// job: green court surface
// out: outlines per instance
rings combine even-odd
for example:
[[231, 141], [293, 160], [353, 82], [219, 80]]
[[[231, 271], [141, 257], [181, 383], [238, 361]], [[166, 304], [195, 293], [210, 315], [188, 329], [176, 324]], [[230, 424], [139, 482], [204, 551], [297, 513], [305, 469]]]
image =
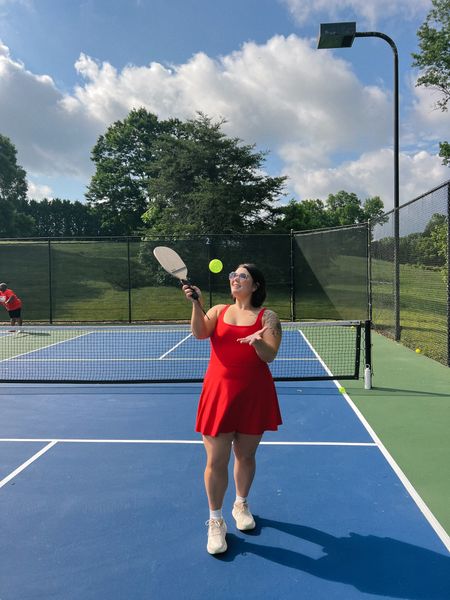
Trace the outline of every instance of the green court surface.
[[362, 381], [344, 382], [350, 396], [428, 507], [445, 530], [450, 534], [450, 480], [449, 475], [450, 453], [450, 369], [443, 365], [378, 334], [373, 334], [373, 358], [374, 366], [373, 389], [368, 391], [364, 390]]

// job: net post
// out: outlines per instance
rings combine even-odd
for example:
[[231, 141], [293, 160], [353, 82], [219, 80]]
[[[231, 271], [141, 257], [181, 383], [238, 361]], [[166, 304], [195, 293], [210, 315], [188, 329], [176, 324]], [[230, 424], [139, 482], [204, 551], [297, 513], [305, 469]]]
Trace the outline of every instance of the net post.
[[371, 321], [367, 319], [364, 323], [364, 352], [365, 356], [364, 365], [365, 363], [364, 372], [364, 387], [367, 391], [372, 388], [372, 354], [371, 331]]

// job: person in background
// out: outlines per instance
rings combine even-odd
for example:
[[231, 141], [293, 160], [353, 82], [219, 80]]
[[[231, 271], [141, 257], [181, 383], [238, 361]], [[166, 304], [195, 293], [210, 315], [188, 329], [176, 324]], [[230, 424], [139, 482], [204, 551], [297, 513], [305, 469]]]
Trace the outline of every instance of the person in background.
[[22, 319], [21, 314], [22, 302], [13, 290], [9, 289], [6, 283], [0, 283], [0, 303], [4, 306], [8, 313], [10, 318], [10, 322], [12, 326], [18, 325], [22, 327]]

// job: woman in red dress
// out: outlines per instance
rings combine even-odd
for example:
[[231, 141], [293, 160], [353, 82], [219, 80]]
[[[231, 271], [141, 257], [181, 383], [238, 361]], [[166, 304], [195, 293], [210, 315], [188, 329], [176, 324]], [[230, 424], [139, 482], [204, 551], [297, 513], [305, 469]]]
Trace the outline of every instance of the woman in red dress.
[[[227, 305], [222, 304], [211, 307], [205, 316], [202, 310], [200, 289], [194, 286], [182, 286], [186, 296], [192, 303], [192, 313], [191, 326], [193, 334], [198, 339], [210, 338], [211, 348], [210, 362], [205, 376], [197, 413], [196, 430], [202, 434], [207, 456], [207, 462], [204, 477], [210, 512], [207, 551], [212, 554], [224, 552], [227, 548], [225, 536], [227, 529], [222, 513], [222, 505], [228, 483], [228, 465], [232, 448], [234, 455], [234, 477], [237, 495], [232, 512], [238, 529], [247, 530], [255, 528], [255, 521], [248, 507], [247, 499], [256, 469], [255, 454], [265, 430], [276, 430], [282, 422], [274, 383], [267, 363], [275, 359], [281, 340], [281, 326], [278, 317], [273, 311], [261, 308], [266, 296], [264, 276], [255, 265], [246, 263], [241, 265], [229, 275], [231, 292], [235, 304]], [[198, 293], [199, 301], [192, 299], [193, 289]]]

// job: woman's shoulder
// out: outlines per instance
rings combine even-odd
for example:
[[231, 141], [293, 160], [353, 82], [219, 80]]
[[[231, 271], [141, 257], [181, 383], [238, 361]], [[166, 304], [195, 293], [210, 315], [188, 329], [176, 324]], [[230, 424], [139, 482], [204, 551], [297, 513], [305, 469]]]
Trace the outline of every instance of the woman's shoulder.
[[281, 325], [280, 320], [276, 312], [270, 309], [266, 308], [261, 310], [263, 311], [262, 318], [262, 322], [264, 326], [267, 326], [275, 331], [281, 331]]
[[263, 318], [275, 318], [279, 320], [279, 318], [276, 312], [273, 310], [266, 307], [261, 307], [260, 309], [260, 313], [262, 313]]
[[210, 310], [211, 311], [218, 317], [224, 310], [230, 306], [231, 305], [223, 304], [216, 304], [218, 305], [214, 305]]

